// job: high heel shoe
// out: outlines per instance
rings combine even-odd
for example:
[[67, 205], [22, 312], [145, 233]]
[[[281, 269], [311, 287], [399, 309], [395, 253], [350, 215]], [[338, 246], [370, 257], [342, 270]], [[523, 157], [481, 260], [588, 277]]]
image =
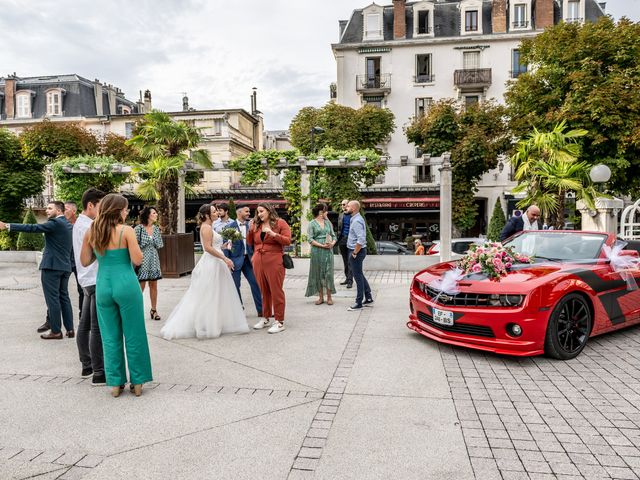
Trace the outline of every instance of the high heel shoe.
[[130, 386], [130, 390], [136, 397], [140, 397], [142, 392], [142, 384], [131, 384]]
[[122, 385], [120, 386], [112, 387], [112, 389], [111, 393], [114, 398], [118, 398], [124, 389], [124, 385]]
[[150, 318], [157, 321], [161, 320], [161, 317], [157, 314], [157, 310], [155, 309], [151, 309], [150, 312]]

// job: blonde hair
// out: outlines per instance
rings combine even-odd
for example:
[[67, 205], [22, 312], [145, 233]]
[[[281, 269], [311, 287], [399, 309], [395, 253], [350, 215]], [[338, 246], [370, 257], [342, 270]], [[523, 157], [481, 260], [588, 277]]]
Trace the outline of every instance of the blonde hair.
[[89, 243], [91, 247], [101, 254], [106, 250], [111, 240], [113, 230], [119, 225], [124, 223], [121, 213], [123, 209], [128, 207], [128, 201], [124, 196], [117, 194], [108, 194], [101, 200], [99, 212], [96, 218], [90, 228]]

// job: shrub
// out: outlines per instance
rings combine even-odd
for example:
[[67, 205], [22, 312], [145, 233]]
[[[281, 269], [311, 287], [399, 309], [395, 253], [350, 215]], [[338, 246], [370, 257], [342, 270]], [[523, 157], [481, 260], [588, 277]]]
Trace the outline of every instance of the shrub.
[[488, 241], [499, 241], [500, 235], [506, 223], [506, 217], [501, 204], [500, 197], [496, 201], [496, 202], [490, 222], [488, 227], [487, 236]]
[[[17, 241], [17, 249], [24, 251], [41, 251], [44, 247], [44, 236], [40, 233], [30, 233], [20, 232]], [[25, 215], [23, 222], [25, 224], [37, 224], [38, 222], [33, 212], [30, 208]]]

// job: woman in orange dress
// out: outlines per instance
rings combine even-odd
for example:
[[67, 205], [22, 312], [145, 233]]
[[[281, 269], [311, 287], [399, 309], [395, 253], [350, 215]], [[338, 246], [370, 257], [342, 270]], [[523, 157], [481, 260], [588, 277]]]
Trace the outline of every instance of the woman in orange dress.
[[260, 203], [257, 208], [255, 217], [246, 239], [248, 244], [254, 248], [252, 259], [253, 268], [262, 296], [262, 317], [253, 329], [262, 329], [271, 325], [271, 318], [275, 317], [275, 321], [267, 333], [278, 333], [284, 330], [285, 298], [283, 287], [285, 275], [285, 270], [282, 257], [284, 252], [284, 247], [291, 244], [291, 233], [289, 225], [277, 215], [274, 207], [270, 204]]
[[415, 239], [414, 241], [415, 251], [415, 255], [425, 255], [425, 249], [420, 240], [421, 239]]

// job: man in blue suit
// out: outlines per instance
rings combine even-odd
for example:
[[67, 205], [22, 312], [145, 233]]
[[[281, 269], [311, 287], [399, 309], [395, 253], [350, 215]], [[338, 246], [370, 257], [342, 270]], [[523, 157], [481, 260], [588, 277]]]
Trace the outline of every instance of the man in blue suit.
[[55, 201], [48, 204], [46, 210], [48, 221], [41, 224], [6, 224], [0, 221], [0, 230], [6, 229], [10, 231], [32, 233], [44, 233], [45, 239], [45, 247], [40, 265], [42, 286], [49, 314], [50, 332], [40, 336], [44, 339], [62, 339], [61, 323], [63, 322], [69, 339], [74, 337], [73, 315], [72, 308], [68, 292], [68, 284], [71, 271], [72, 226], [64, 216], [65, 206], [63, 202]]
[[224, 249], [225, 255], [233, 261], [234, 267], [232, 274], [239, 296], [242, 302], [240, 290], [241, 273], [244, 275], [250, 286], [254, 302], [258, 316], [262, 316], [262, 302], [261, 293], [254, 274], [251, 259], [253, 252], [253, 248], [245, 242], [250, 226], [250, 210], [248, 206], [239, 204], [236, 208], [236, 213], [237, 219], [226, 226], [226, 228], [234, 228], [241, 232], [243, 240], [234, 241], [231, 246], [231, 249]]

